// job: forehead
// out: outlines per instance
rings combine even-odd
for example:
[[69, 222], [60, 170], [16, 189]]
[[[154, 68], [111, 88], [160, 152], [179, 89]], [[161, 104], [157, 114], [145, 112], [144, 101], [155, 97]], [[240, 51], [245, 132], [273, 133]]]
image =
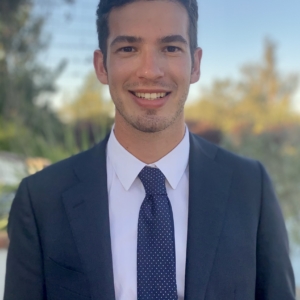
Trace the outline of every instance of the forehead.
[[188, 15], [186, 9], [181, 4], [176, 1], [159, 0], [149, 1], [142, 1], [144, 0], [130, 3], [120, 7], [115, 8], [110, 12], [108, 21], [109, 27], [109, 41], [120, 35], [130, 35], [139, 37], [150, 40], [152, 38], [156, 39], [160, 37], [171, 35], [181, 35], [188, 40]]

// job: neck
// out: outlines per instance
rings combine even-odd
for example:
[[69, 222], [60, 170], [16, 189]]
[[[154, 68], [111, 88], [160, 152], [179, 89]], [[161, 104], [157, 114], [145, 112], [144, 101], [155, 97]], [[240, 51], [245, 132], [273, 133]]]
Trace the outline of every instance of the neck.
[[180, 143], [184, 136], [185, 132], [185, 128], [184, 119], [183, 114], [178, 120], [167, 128], [159, 132], [151, 133], [143, 132], [136, 129], [129, 124], [124, 120], [115, 119], [114, 133], [118, 141], [124, 148], [138, 159], [143, 162], [147, 164], [153, 163], [157, 161], [166, 155], [176, 147]]

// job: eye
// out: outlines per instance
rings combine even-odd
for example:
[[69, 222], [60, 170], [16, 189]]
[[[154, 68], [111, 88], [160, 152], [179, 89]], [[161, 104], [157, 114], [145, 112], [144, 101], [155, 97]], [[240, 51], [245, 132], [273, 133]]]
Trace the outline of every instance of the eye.
[[122, 48], [118, 50], [121, 52], [133, 52], [134, 50], [134, 48], [130, 46], [125, 46], [127, 47], [122, 47]]
[[166, 48], [166, 52], [173, 52], [171, 53], [177, 52], [182, 50], [178, 47], [174, 46], [167, 46]]

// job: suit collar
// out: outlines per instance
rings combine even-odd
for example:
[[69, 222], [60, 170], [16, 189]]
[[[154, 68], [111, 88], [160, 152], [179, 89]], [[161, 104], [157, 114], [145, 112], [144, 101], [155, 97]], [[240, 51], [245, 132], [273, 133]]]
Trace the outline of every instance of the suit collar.
[[217, 155], [218, 149], [215, 145], [208, 143], [201, 139], [191, 134], [190, 139], [189, 176], [189, 206], [188, 227], [187, 250], [185, 293], [185, 300], [191, 300], [195, 299], [204, 300], [208, 282], [219, 240], [225, 215], [231, 181], [232, 172], [215, 161]]

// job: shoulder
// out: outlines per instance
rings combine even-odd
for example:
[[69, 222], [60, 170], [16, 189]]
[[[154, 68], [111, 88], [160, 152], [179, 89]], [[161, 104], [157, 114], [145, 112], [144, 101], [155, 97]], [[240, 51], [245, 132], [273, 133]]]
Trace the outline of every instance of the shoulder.
[[85, 159], [89, 154], [90, 150], [80, 153], [65, 159], [53, 164], [34, 174], [26, 178], [29, 185], [35, 185], [39, 186], [48, 185], [58, 186], [67, 181], [71, 181], [76, 180], [74, 172], [74, 166], [79, 162]]
[[[218, 177], [225, 182], [230, 176], [232, 188], [239, 190], [243, 190], [249, 193], [256, 192], [258, 198], [264, 187], [264, 182], [268, 183], [272, 187], [272, 183], [263, 165], [257, 160], [238, 155], [209, 142], [198, 136], [191, 134], [190, 139], [191, 150], [190, 161], [190, 170], [195, 168], [191, 164], [191, 155], [195, 159], [192, 161], [202, 160], [202, 166], [206, 165], [205, 171], [214, 176]], [[202, 169], [201, 164], [197, 163], [197, 175]]]
[[106, 161], [106, 148], [107, 138], [90, 149], [65, 159], [47, 167], [41, 171], [24, 179], [28, 189], [31, 193], [39, 196], [39, 198], [43, 195], [59, 195], [73, 186], [83, 179], [87, 174], [91, 173], [98, 168], [102, 168]]
[[209, 159], [214, 162], [227, 168], [237, 170], [242, 169], [242, 170], [246, 169], [251, 170], [258, 170], [262, 168], [261, 163], [256, 160], [239, 155], [235, 153], [229, 151], [206, 140], [194, 134], [190, 134], [190, 139], [191, 149], [195, 150], [199, 156], [201, 152]]

